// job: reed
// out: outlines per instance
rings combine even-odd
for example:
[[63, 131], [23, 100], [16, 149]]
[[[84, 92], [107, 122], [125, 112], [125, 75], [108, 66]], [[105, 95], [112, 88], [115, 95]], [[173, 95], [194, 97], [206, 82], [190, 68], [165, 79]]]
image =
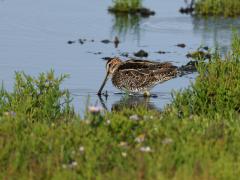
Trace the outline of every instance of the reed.
[[139, 10], [141, 7], [142, 9], [142, 0], [115, 0], [113, 1], [114, 5], [109, 9], [116, 12], [135, 12]]
[[195, 11], [197, 15], [208, 16], [216, 16], [233, 17], [240, 16], [240, 1], [238, 0], [197, 0], [195, 4]]
[[152, 15], [155, 15], [155, 12], [150, 10], [150, 9], [143, 7], [142, 2], [142, 0], [114, 0], [113, 2], [113, 6], [109, 7], [109, 9], [108, 9], [110, 13], [118, 14], [119, 15], [123, 14], [136, 15], [143, 17], [148, 17]]

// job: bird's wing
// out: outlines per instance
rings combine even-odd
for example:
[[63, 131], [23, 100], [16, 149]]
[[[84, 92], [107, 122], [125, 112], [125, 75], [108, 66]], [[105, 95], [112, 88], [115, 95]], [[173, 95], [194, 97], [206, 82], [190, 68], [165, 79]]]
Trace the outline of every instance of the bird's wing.
[[149, 70], [145, 69], [127, 69], [123, 70], [120, 70], [116, 73], [113, 74], [112, 81], [115, 86], [121, 89], [127, 89], [133, 91], [137, 91], [143, 89], [145, 89], [152, 86], [156, 83], [157, 79], [156, 78]]
[[123, 62], [118, 68], [119, 70], [132, 69], [147, 69], [151, 70], [165, 68], [176, 68], [176, 66], [173, 66], [171, 63], [167, 62], [162, 63], [158, 62], [149, 61], [145, 60], [130, 60]]

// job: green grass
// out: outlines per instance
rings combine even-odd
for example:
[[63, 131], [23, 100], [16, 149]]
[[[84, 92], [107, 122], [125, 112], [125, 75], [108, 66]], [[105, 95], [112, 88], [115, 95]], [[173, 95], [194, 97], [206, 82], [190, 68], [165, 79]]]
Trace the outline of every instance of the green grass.
[[69, 104], [70, 99], [67, 91], [61, 90], [60, 86], [64, 76], [58, 78], [54, 77], [53, 72], [42, 74], [37, 78], [33, 78], [22, 73], [16, 73], [16, 83], [13, 92], [7, 92], [3, 89], [0, 95], [0, 179], [195, 179], [238, 179], [240, 172], [240, 116], [239, 112], [240, 108], [240, 39], [237, 35], [233, 36], [232, 50], [223, 60], [215, 54], [209, 63], [200, 62], [198, 66], [199, 75], [196, 80], [188, 89], [174, 93], [174, 100], [162, 113], [140, 107], [130, 110], [126, 108], [118, 112], [108, 112], [88, 111], [83, 120], [75, 115]]
[[108, 10], [112, 11], [117, 12], [135, 12], [139, 10], [141, 7], [142, 9], [142, 0], [115, 0], [113, 1], [114, 5]]
[[240, 16], [240, 1], [238, 0], [197, 0], [195, 4], [195, 11], [197, 15], [208, 16], [216, 16], [233, 17]]
[[149, 9], [142, 6], [142, 0], [114, 0], [113, 2], [113, 6], [109, 7], [108, 10], [111, 13], [119, 15], [133, 15], [141, 17], [145, 17], [145, 18], [150, 16], [155, 15], [155, 12]]

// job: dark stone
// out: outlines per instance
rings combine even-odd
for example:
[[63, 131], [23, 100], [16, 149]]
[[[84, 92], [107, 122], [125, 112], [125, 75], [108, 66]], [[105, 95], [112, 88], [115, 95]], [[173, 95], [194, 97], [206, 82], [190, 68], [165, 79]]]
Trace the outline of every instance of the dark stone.
[[146, 51], [142, 50], [139, 51], [135, 53], [134, 52], [134, 56], [139, 57], [148, 57], [148, 53]]
[[155, 12], [147, 8], [140, 8], [138, 11], [142, 17], [147, 17], [155, 15]]
[[66, 43], [71, 44], [75, 43], [75, 41], [72, 41], [70, 40]]
[[156, 53], [162, 54], [166, 54], [166, 52], [164, 51], [157, 51]]
[[97, 52], [93, 53], [95, 55], [99, 55], [103, 53], [101, 52]]
[[191, 7], [182, 8], [184, 7], [180, 8], [179, 12], [183, 14], [192, 14], [194, 10], [194, 9], [195, 8]]
[[102, 59], [107, 61], [113, 58], [111, 57], [103, 57]]
[[176, 45], [176, 46], [183, 48], [187, 47], [186, 46], [185, 44], [181, 43]]
[[101, 42], [107, 44], [111, 42], [110, 40], [104, 39], [106, 40], [102, 40]]
[[84, 44], [84, 40], [83, 39], [79, 39], [78, 41], [80, 44]]

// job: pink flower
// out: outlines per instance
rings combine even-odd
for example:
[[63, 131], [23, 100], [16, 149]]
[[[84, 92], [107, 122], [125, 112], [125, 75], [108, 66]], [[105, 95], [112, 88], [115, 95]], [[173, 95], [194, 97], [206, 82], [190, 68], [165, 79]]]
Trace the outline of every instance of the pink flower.
[[97, 114], [101, 112], [102, 111], [102, 107], [98, 106], [89, 106], [88, 109], [89, 112], [93, 114]]

